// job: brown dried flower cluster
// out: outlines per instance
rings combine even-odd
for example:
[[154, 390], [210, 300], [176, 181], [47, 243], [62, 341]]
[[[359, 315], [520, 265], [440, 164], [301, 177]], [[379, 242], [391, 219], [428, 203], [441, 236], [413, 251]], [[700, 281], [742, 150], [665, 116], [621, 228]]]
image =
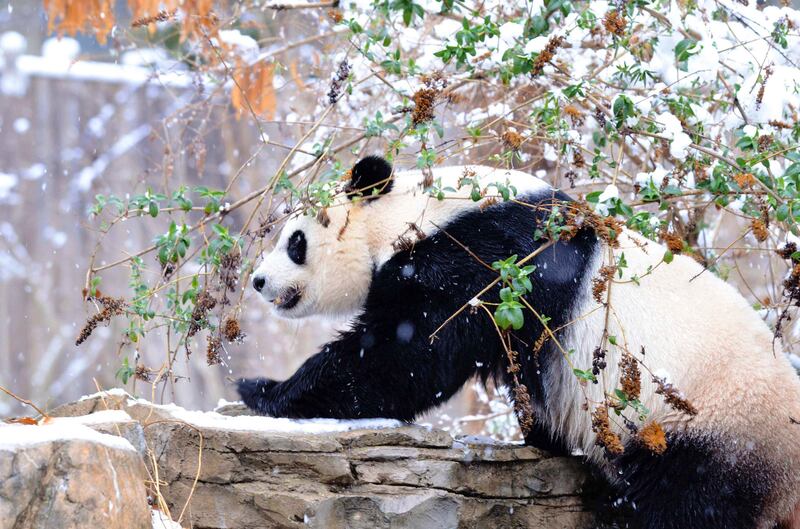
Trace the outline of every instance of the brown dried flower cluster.
[[335, 24], [338, 24], [345, 18], [340, 9], [331, 9], [327, 11], [328, 18]]
[[756, 185], [756, 180], [755, 176], [751, 173], [738, 173], [733, 176], [734, 181], [736, 182], [740, 189], [745, 190], [750, 188]]
[[[237, 287], [239, 276], [239, 268], [242, 261], [242, 257], [237, 246], [233, 250], [223, 255], [220, 259], [219, 273], [221, 282], [229, 292], [235, 291]], [[224, 305], [227, 300], [223, 300]]]
[[629, 400], [634, 400], [639, 398], [641, 391], [641, 374], [638, 363], [631, 353], [624, 353], [620, 359], [619, 366], [621, 372], [620, 377], [620, 382], [621, 390]]
[[[606, 368], [607, 366], [606, 358], [607, 350], [598, 346], [593, 350], [592, 369], [592, 373], [595, 377], [599, 376], [600, 372]], [[594, 383], [596, 384], [599, 382], [595, 381]]]
[[207, 344], [207, 349], [206, 354], [207, 364], [210, 366], [221, 364], [220, 350], [222, 346], [222, 343], [220, 338], [216, 336], [209, 336]]
[[343, 87], [350, 74], [351, 69], [347, 60], [345, 58], [339, 65], [337, 72], [331, 82], [330, 88], [327, 95], [329, 104], [334, 105], [342, 95]]
[[639, 441], [652, 452], [658, 455], [663, 454], [667, 448], [667, 442], [665, 433], [662, 427], [658, 422], [652, 421], [646, 425], [639, 431], [638, 436]]
[[533, 64], [531, 75], [536, 76], [540, 75], [543, 71], [545, 66], [552, 60], [556, 52], [564, 43], [564, 38], [560, 36], [552, 36], [545, 47], [536, 57]]
[[586, 164], [585, 159], [583, 155], [580, 151], [576, 149], [573, 153], [573, 158], [572, 162], [574, 167], [579, 168], [584, 168]]
[[519, 425], [523, 435], [527, 435], [533, 426], [534, 422], [530, 395], [527, 387], [523, 384], [518, 384], [513, 388], [514, 398], [514, 405]]
[[245, 337], [244, 333], [242, 333], [240, 325], [236, 318], [231, 317], [226, 320], [222, 328], [222, 333], [225, 338], [230, 342], [241, 342]]
[[791, 259], [793, 254], [798, 251], [797, 245], [793, 242], [788, 242], [784, 247], [776, 250], [777, 254], [784, 259]]
[[603, 23], [604, 28], [610, 33], [618, 37], [624, 36], [627, 21], [623, 13], [619, 10], [609, 10], [606, 14]]
[[696, 182], [703, 182], [708, 180], [708, 166], [703, 164], [700, 160], [695, 160], [693, 164], [693, 171], [695, 175]]
[[149, 382], [151, 378], [151, 372], [145, 365], [140, 363], [136, 367], [134, 373], [134, 377], [139, 380], [145, 382]]
[[621, 232], [624, 226], [622, 222], [612, 217], [604, 217], [596, 213], [590, 204], [578, 201], [568, 203], [557, 201], [547, 207], [564, 207], [566, 220], [565, 227], [570, 227], [573, 229], [562, 233], [562, 239], [568, 240], [570, 236], [574, 236], [581, 228], [588, 228], [592, 229], [597, 237], [613, 248], [617, 248], [619, 244], [618, 236]]
[[758, 93], [756, 98], [757, 108], [762, 104], [764, 96], [766, 84], [773, 72], [774, 71], [772, 65], [769, 65], [764, 68], [764, 77], [762, 78]]
[[603, 296], [606, 291], [608, 284], [611, 280], [616, 270], [616, 266], [612, 265], [604, 266], [599, 269], [599, 276], [592, 279], [592, 288], [593, 298], [600, 304], [605, 304]]
[[604, 447], [608, 456], [619, 455], [624, 452], [624, 447], [619, 436], [611, 429], [608, 411], [608, 407], [605, 405], [598, 406], [592, 414], [592, 430], [596, 435], [595, 445]]
[[774, 120], [769, 120], [769, 125], [776, 128], [790, 130], [794, 128], [792, 124], [784, 121]]
[[187, 337], [192, 337], [204, 326], [207, 320], [208, 312], [216, 306], [217, 302], [215, 298], [207, 291], [203, 289], [197, 296], [191, 318], [191, 321], [187, 333]]
[[479, 203], [479, 208], [482, 212], [494, 205], [496, 205], [499, 201], [500, 200], [496, 197], [492, 196], [492, 197], [487, 198]]
[[607, 120], [606, 121], [606, 116], [603, 111], [600, 107], [597, 107], [593, 115], [595, 119], [600, 127], [600, 128], [604, 128], [606, 124]]
[[575, 127], [582, 125], [584, 122], [584, 115], [576, 105], [572, 104], [568, 104], [563, 107], [563, 112], [570, 117], [573, 124]]
[[131, 28], [138, 28], [165, 21], [172, 20], [177, 15], [177, 9], [168, 10], [163, 9], [154, 15], [147, 15], [137, 18], [131, 22]]
[[549, 334], [544, 330], [539, 336], [535, 342], [532, 348], [532, 352], [538, 365], [539, 353], [542, 348], [549, 338]]
[[77, 346], [82, 344], [92, 333], [100, 323], [109, 323], [112, 317], [124, 314], [127, 307], [126, 302], [121, 298], [114, 298], [107, 296], [101, 296], [95, 298], [102, 307], [100, 312], [90, 317], [80, 332], [75, 344]]
[[501, 137], [503, 144], [506, 148], [514, 150], [518, 150], [524, 141], [524, 137], [520, 134], [514, 130], [509, 129], [502, 133]]
[[533, 408], [531, 402], [530, 394], [526, 385], [519, 382], [518, 374], [521, 369], [518, 359], [520, 357], [518, 352], [507, 348], [506, 352], [509, 363], [506, 371], [511, 375], [513, 385], [512, 389], [515, 413], [523, 435], [527, 435], [532, 427], [534, 422], [533, 415]]
[[751, 225], [752, 231], [755, 237], [758, 242], [763, 242], [767, 240], [769, 235], [768, 229], [766, 223], [760, 218], [752, 218]]
[[434, 118], [434, 110], [436, 101], [439, 95], [439, 91], [436, 88], [426, 87], [420, 89], [412, 95], [412, 99], [414, 103], [414, 107], [412, 111], [412, 123], [416, 125], [429, 121]]
[[662, 231], [661, 235], [668, 249], [674, 254], [678, 254], [682, 253], [684, 246], [684, 241], [682, 237], [676, 233], [667, 231]]
[[435, 104], [442, 96], [444, 91], [448, 84], [441, 72], [437, 72], [433, 74], [421, 76], [421, 80], [424, 86], [418, 90], [411, 96], [415, 106], [411, 110], [411, 117], [413, 125], [417, 125], [427, 122], [434, 118], [435, 114]]
[[674, 409], [692, 416], [697, 415], [698, 411], [684, 396], [675, 386], [664, 379], [653, 375], [652, 381], [656, 386], [655, 393], [663, 396], [667, 404]]

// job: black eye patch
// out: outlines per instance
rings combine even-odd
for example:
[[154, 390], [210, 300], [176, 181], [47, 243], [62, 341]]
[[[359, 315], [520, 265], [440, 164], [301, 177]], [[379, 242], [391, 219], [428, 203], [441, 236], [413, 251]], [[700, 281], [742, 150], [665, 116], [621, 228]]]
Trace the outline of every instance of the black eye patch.
[[302, 265], [305, 263], [306, 258], [307, 242], [304, 233], [299, 230], [293, 233], [288, 240], [287, 249], [287, 253], [289, 257], [295, 264]]

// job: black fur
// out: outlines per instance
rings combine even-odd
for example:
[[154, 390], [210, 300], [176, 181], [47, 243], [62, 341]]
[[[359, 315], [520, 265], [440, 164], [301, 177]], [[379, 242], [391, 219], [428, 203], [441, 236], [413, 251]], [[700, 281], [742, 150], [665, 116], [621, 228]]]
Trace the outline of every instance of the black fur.
[[[506, 378], [507, 360], [493, 324], [486, 312], [465, 310], [443, 328], [431, 344], [430, 337], [437, 327], [498, 276], [471, 257], [455, 240], [470, 248], [480, 259], [489, 263], [517, 254], [522, 258], [543, 244], [533, 238], [536, 225], [544, 221], [544, 215], [523, 204], [505, 202], [482, 211], [473, 210], [449, 222], [442, 231], [415, 243], [414, 247], [397, 253], [375, 273], [364, 310], [349, 330], [310, 359], [289, 379], [259, 392], [249, 391], [253, 382], [242, 382], [244, 403], [263, 414], [288, 417], [390, 417], [410, 421], [423, 412], [447, 400], [473, 376]], [[538, 265], [529, 302], [550, 320], [551, 329], [565, 324], [598, 243], [593, 233], [584, 229], [568, 242], [560, 242], [536, 256], [532, 263]], [[540, 353], [539, 366], [529, 355], [522, 357], [522, 379], [537, 402], [544, 405], [546, 396], [537, 371], [546, 374], [550, 357], [561, 358], [546, 345]], [[529, 315], [523, 328], [514, 332], [514, 343], [519, 351], [529, 350], [544, 328]], [[535, 433], [542, 443], [551, 437], [544, 424]], [[498, 285], [483, 298], [492, 302], [498, 301]], [[569, 200], [567, 196], [557, 192], [556, 199]], [[549, 193], [537, 200], [552, 200]]]
[[351, 179], [348, 183], [345, 190], [351, 200], [360, 195], [366, 196], [386, 194], [391, 191], [394, 183], [392, 176], [392, 167], [387, 160], [380, 156], [374, 155], [370, 155], [359, 160], [352, 169]]
[[635, 515], [643, 529], [752, 529], [756, 524], [766, 499], [776, 493], [768, 485], [774, 482], [773, 470], [756, 447], [748, 448], [744, 439], [738, 439], [738, 443], [720, 436], [681, 434], [668, 436], [668, 448], [664, 454], [658, 455], [634, 442], [629, 444], [615, 463], [622, 472], [616, 487]]
[[287, 252], [288, 256], [295, 264], [300, 265], [305, 264], [307, 247], [307, 241], [303, 232], [297, 229], [290, 237], [287, 244]]

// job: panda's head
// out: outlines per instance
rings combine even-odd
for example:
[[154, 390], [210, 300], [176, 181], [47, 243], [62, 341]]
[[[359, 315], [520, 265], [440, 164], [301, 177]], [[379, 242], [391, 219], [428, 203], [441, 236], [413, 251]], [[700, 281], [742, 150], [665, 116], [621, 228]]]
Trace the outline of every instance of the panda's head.
[[314, 216], [298, 213], [287, 221], [274, 248], [265, 257], [253, 273], [253, 286], [274, 308], [277, 314], [286, 318], [299, 318], [319, 314], [334, 316], [351, 315], [362, 307], [371, 283], [373, 262], [369, 247], [368, 214], [371, 203], [381, 195], [390, 192], [392, 185], [392, 166], [381, 157], [370, 156], [361, 160], [353, 167], [351, 179], [344, 188], [346, 196], [327, 209], [324, 216]]

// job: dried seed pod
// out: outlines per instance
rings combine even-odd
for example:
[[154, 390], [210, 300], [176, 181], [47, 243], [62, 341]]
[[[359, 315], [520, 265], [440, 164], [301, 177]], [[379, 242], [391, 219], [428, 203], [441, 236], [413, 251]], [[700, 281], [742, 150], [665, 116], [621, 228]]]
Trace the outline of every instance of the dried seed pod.
[[599, 446], [605, 448], [607, 455], [613, 456], [624, 453], [624, 447], [620, 438], [617, 434], [612, 431], [609, 418], [607, 405], [598, 406], [592, 414], [592, 430], [596, 435], [595, 443]]
[[630, 353], [624, 353], [619, 363], [619, 367], [621, 372], [620, 379], [621, 390], [629, 400], [634, 400], [639, 398], [641, 391], [641, 373], [636, 359]]
[[103, 307], [100, 312], [90, 317], [80, 332], [75, 344], [77, 346], [82, 344], [92, 333], [100, 323], [109, 323], [112, 317], [124, 314], [127, 307], [126, 302], [121, 298], [114, 298], [107, 296], [93, 298]]
[[676, 410], [691, 416], [697, 415], [698, 411], [685, 397], [678, 389], [664, 379], [653, 375], [652, 382], [657, 386], [654, 393], [662, 395], [669, 406]]
[[638, 433], [638, 438], [640, 442], [652, 452], [659, 455], [663, 454], [667, 448], [667, 442], [665, 433], [661, 425], [657, 422], [653, 421], [644, 426]]

